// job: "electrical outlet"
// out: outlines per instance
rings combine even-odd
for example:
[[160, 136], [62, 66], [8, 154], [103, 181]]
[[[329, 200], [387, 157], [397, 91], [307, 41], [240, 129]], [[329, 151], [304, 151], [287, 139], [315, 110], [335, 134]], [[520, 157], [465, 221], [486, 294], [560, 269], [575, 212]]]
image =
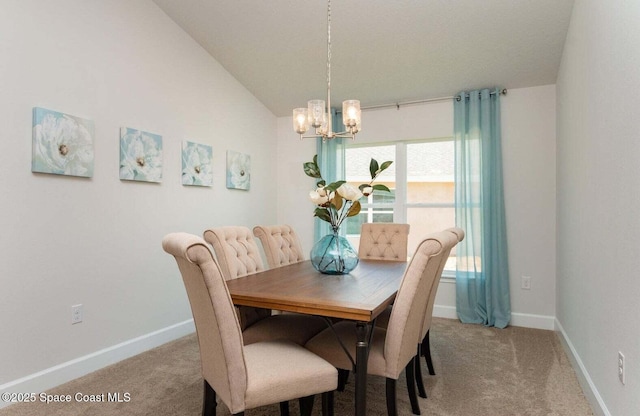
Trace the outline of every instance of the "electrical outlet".
[[71, 324], [75, 324], [80, 323], [83, 321], [83, 306], [82, 304], [78, 304], [76, 305], [72, 305], [71, 308], [72, 315], [71, 316]]
[[529, 276], [522, 276], [521, 284], [521, 288], [525, 290], [530, 290], [531, 288], [531, 277]]
[[624, 386], [625, 383], [625, 358], [623, 354], [619, 351], [618, 354], [618, 377], [620, 381]]

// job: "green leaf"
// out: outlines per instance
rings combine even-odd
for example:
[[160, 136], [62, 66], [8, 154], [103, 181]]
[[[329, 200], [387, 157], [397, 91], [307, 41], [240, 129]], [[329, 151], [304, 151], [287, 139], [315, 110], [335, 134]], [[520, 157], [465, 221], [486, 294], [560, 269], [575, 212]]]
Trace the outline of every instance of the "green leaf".
[[317, 182], [316, 185], [318, 188], [323, 187], [326, 185], [326, 181], [325, 180], [321, 180]]
[[361, 205], [359, 201], [354, 201], [347, 215], [347, 217], [351, 217], [359, 214], [361, 210]]
[[370, 172], [372, 180], [374, 178], [375, 178], [377, 172], [379, 168], [378, 162], [374, 159], [372, 158], [370, 162]]
[[393, 162], [394, 161], [386, 161], [379, 167], [380, 171], [383, 171], [387, 169]]
[[343, 180], [341, 181], [337, 181], [330, 184], [325, 187], [326, 190], [332, 192], [337, 190], [337, 189], [343, 184], [347, 182]]
[[391, 192], [389, 188], [387, 186], [380, 184], [377, 184], [373, 185], [373, 187], [374, 190], [378, 190], [382, 191]]
[[312, 162], [307, 162], [303, 164], [304, 171], [306, 175], [315, 178], [321, 178], [320, 172], [316, 165]]
[[334, 197], [331, 202], [331, 203], [335, 208], [338, 211], [342, 208], [344, 200], [340, 194], [336, 192]]
[[316, 208], [314, 212], [314, 216], [324, 221], [331, 223], [331, 219], [329, 211], [325, 208]]

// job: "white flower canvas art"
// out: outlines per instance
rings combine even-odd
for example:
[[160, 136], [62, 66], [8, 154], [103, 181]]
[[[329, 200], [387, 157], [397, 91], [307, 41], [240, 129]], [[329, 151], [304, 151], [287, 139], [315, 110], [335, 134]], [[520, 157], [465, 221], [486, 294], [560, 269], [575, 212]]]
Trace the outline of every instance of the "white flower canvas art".
[[162, 137], [156, 134], [150, 133], [127, 127], [122, 127], [120, 134], [120, 180], [126, 180], [152, 182], [158, 183], [162, 181]]
[[38, 107], [33, 107], [32, 172], [85, 177], [92, 177], [94, 170], [94, 125], [93, 121], [63, 113]]
[[226, 184], [228, 189], [250, 190], [250, 175], [251, 163], [249, 155], [233, 151], [227, 151], [227, 161]]
[[188, 141], [184, 141], [182, 149], [182, 184], [192, 186], [213, 186], [213, 178], [212, 163], [213, 155], [211, 146]]

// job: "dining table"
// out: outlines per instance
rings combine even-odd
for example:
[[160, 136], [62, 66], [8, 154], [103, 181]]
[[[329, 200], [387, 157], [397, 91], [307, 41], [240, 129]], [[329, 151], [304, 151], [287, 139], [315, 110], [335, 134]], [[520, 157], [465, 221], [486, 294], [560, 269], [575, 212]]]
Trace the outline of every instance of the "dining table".
[[278, 267], [228, 281], [227, 286], [234, 304], [270, 309], [278, 311], [300, 313], [325, 317], [329, 325], [335, 318], [356, 321], [356, 355], [354, 359], [355, 385], [355, 416], [365, 416], [367, 407], [366, 400], [367, 368], [370, 340], [376, 317], [394, 301], [408, 263], [403, 261], [388, 261], [360, 259], [358, 266], [348, 274], [340, 275], [329, 275], [318, 272], [309, 260]]

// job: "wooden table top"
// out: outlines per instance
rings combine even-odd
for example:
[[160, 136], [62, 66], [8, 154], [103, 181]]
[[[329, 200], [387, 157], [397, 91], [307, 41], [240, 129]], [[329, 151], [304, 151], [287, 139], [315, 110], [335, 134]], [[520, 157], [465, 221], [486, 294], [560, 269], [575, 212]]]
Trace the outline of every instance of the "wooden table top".
[[268, 270], [226, 282], [234, 304], [266, 308], [270, 309], [369, 322], [379, 315], [394, 299], [408, 263], [404, 262], [361, 260], [358, 265], [349, 275], [325, 275], [315, 270], [309, 260]]

